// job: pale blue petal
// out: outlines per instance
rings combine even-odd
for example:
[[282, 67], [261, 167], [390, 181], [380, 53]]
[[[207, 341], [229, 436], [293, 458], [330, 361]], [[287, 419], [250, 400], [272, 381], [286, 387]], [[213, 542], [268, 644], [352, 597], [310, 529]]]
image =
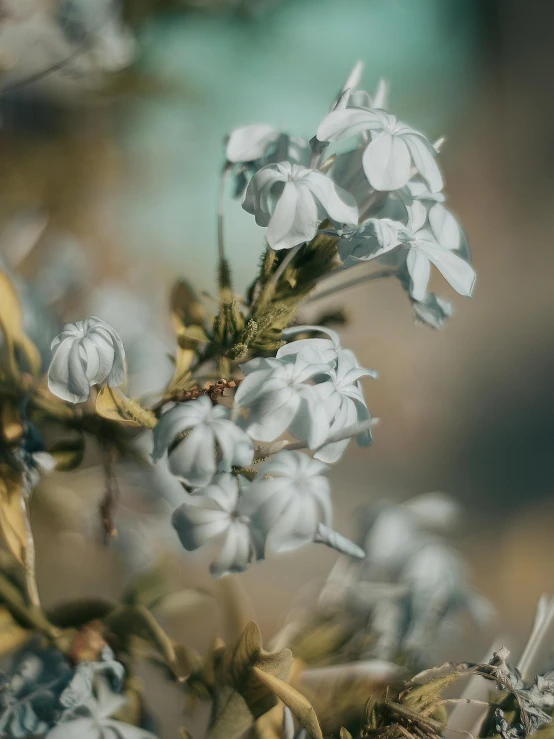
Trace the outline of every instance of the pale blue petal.
[[405, 186], [409, 180], [411, 173], [410, 154], [407, 147], [402, 138], [393, 135], [383, 130], [370, 142], [363, 155], [363, 167], [367, 178], [372, 187], [379, 191], [390, 191], [397, 190]]

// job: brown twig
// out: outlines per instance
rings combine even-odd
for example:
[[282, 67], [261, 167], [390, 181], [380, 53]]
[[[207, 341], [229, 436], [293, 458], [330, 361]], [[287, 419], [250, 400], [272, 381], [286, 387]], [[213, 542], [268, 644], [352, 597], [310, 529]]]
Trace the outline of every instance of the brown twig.
[[107, 544], [109, 540], [117, 536], [118, 532], [114, 522], [113, 517], [120, 495], [117, 479], [113, 471], [114, 453], [113, 447], [109, 446], [103, 446], [103, 461], [105, 473], [105, 492], [99, 508], [104, 536], [104, 543]]

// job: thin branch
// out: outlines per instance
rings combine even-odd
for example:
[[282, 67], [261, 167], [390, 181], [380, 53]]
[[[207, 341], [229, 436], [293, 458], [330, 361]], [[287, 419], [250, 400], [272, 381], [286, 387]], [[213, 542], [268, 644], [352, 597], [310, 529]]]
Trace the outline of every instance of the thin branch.
[[225, 234], [223, 228], [225, 189], [232, 166], [228, 161], [223, 168], [219, 185], [219, 195], [217, 201], [217, 247], [219, 258], [219, 290], [227, 292], [231, 290], [231, 275], [229, 269], [229, 264], [225, 256]]
[[303, 244], [301, 244], [291, 249], [290, 249], [272, 276], [268, 286], [270, 289], [274, 289], [284, 272], [299, 251]]
[[343, 290], [350, 288], [362, 283], [395, 276], [397, 274], [396, 270], [384, 269], [372, 273], [363, 275], [321, 292], [309, 298], [308, 303], [312, 303], [332, 295]]

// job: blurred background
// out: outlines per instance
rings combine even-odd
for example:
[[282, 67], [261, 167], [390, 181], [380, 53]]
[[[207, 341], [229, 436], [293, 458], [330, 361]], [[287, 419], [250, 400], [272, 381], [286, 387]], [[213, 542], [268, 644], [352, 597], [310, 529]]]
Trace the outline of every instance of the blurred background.
[[[120, 22], [111, 0], [1, 0], [0, 5], [0, 65], [3, 91], [0, 97], [0, 258], [18, 278], [30, 333], [46, 352], [60, 322], [97, 314], [119, 330], [128, 349], [134, 394], [156, 392], [172, 370], [168, 355], [173, 349], [168, 303], [169, 287], [181, 275], [202, 291], [215, 292], [215, 210], [224, 136], [237, 126], [262, 121], [295, 134], [311, 136], [355, 61], [365, 61], [363, 86], [371, 91], [382, 76], [391, 83], [390, 110], [434, 139], [446, 136], [441, 158], [450, 206], [467, 232], [479, 281], [471, 302], [452, 294], [456, 314], [440, 333], [414, 325], [403, 290], [387, 281], [367, 284], [318, 304], [318, 309], [345, 307], [349, 320], [342, 343], [354, 349], [362, 365], [377, 368], [381, 379], [365, 384], [369, 410], [381, 419], [370, 451], [351, 446], [332, 475], [338, 529], [352, 531], [352, 512], [361, 504], [381, 498], [401, 501], [423, 492], [441, 490], [462, 505], [456, 542], [468, 560], [474, 585], [493, 603], [497, 613], [488, 633], [476, 634], [445, 656], [479, 659], [493, 636], [500, 633], [517, 653], [527, 633], [539, 594], [553, 591], [554, 523], [554, 97], [554, 3], [513, 0], [128, 0]], [[88, 466], [76, 473], [52, 475], [35, 496], [39, 582], [47, 605], [69, 595], [118, 593], [128, 573], [169, 548], [179, 561], [181, 579], [211, 589], [205, 557], [181, 554], [163, 512], [151, 513], [159, 487], [172, 483], [121, 470], [120, 540], [102, 546], [95, 507], [104, 490], [93, 452]], [[325, 576], [335, 559], [333, 553], [311, 547], [253, 568], [241, 578], [266, 635], [277, 631], [295, 593], [310, 579]], [[237, 201], [225, 201], [227, 247], [240, 291], [251, 281], [263, 246], [261, 233]], [[174, 625], [199, 644], [212, 635], [218, 621], [211, 623]]]

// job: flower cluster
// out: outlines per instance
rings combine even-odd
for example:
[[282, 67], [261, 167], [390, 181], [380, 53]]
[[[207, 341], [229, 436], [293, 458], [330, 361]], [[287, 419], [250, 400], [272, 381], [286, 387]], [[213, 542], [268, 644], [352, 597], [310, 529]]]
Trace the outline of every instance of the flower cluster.
[[[328, 465], [337, 462], [354, 436], [361, 447], [371, 445], [372, 419], [362, 391], [362, 378], [376, 378], [376, 372], [361, 366], [353, 352], [342, 347], [337, 333], [325, 326], [296, 323], [295, 314], [321, 278], [374, 259], [388, 266], [408, 291], [418, 319], [438, 327], [450, 313], [450, 305], [427, 290], [432, 263], [459, 294], [470, 296], [475, 278], [463, 233], [444, 203], [442, 176], [436, 162], [438, 147], [386, 111], [386, 88], [382, 84], [374, 96], [356, 89], [362, 69], [357, 64], [311, 142], [282, 133], [268, 125], [251, 125], [234, 131], [227, 139], [221, 194], [228, 177], [234, 177], [235, 193], [243, 196], [242, 205], [266, 231], [268, 245], [259, 272], [245, 298], [234, 295], [224, 244], [222, 199], [218, 222], [220, 304], [210, 323], [189, 287], [179, 282], [172, 297], [178, 344], [174, 378], [151, 410], [124, 395], [125, 354], [120, 336], [99, 317], [67, 325], [52, 345], [54, 356], [47, 376], [50, 392], [74, 404], [90, 400], [92, 386], [98, 386], [95, 411], [104, 418], [153, 430], [152, 462], [166, 466], [182, 486], [182, 499], [173, 512], [172, 523], [185, 550], [193, 551], [213, 541], [219, 543], [210, 570], [215, 577], [242, 571], [271, 552], [289, 551], [309, 542], [323, 543], [354, 558], [371, 557], [366, 547], [360, 547], [333, 530]], [[406, 578], [423, 586], [413, 611], [427, 602], [425, 571], [436, 555], [431, 548], [420, 551], [406, 563]], [[354, 143], [348, 150], [332, 148], [344, 139]], [[214, 393], [214, 372], [221, 378]], [[208, 375], [198, 369], [209, 364]]]
[[6, 672], [0, 674], [1, 687], [0, 710], [0, 735], [20, 739], [31, 736], [49, 739], [70, 739], [78, 736], [83, 738], [119, 736], [129, 739], [155, 739], [152, 733], [111, 718], [128, 702], [122, 691], [125, 672], [122, 664], [115, 660], [111, 649], [105, 645], [98, 661], [83, 661], [73, 667], [57, 648], [46, 645], [35, 637], [14, 655]]
[[[226, 153], [228, 164], [234, 167], [238, 193], [244, 193], [242, 207], [254, 216], [258, 225], [266, 227], [268, 244], [275, 249], [291, 249], [311, 241], [320, 230], [339, 236], [339, 254], [345, 268], [373, 260], [390, 265], [409, 294], [416, 318], [434, 328], [439, 328], [451, 312], [450, 304], [428, 291], [432, 263], [456, 292], [464, 296], [471, 296], [475, 279], [463, 233], [455, 218], [444, 205], [443, 180], [437, 161], [440, 141], [433, 145], [423, 134], [399, 121], [386, 110], [386, 88], [382, 84], [373, 99], [367, 92], [356, 89], [362, 65], [356, 65], [329, 114], [322, 121], [308, 147], [304, 140], [290, 137], [262, 124], [237, 129], [228, 138]], [[344, 140], [353, 143], [347, 151], [333, 149], [333, 145]]]

